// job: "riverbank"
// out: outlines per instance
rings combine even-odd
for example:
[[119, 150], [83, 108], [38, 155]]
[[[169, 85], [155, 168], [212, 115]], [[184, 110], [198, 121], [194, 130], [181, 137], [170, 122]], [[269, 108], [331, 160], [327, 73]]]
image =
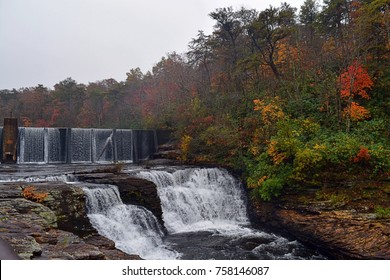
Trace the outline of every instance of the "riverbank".
[[259, 227], [268, 228], [289, 235], [310, 246], [315, 247], [332, 259], [390, 259], [390, 216], [386, 211], [390, 206], [390, 181], [349, 181], [347, 182], [333, 182], [317, 189], [301, 190], [287, 193], [269, 202], [265, 202], [252, 198], [249, 207], [252, 221]]

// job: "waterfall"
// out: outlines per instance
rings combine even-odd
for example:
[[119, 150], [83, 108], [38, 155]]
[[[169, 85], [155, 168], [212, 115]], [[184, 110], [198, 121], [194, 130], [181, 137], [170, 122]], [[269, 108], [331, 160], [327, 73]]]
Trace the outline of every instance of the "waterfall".
[[47, 132], [46, 136], [47, 140], [44, 142], [46, 143], [45, 150], [46, 151], [45, 156], [45, 161], [48, 163], [65, 163], [67, 159], [66, 158], [66, 147], [67, 131], [69, 131], [65, 128], [46, 128]]
[[157, 148], [157, 138], [156, 131], [152, 130], [133, 130], [134, 152], [135, 159], [136, 161], [141, 160], [145, 160], [150, 159], [152, 155], [156, 152]]
[[238, 180], [231, 176], [227, 171], [215, 168], [201, 169], [191, 168], [172, 172], [154, 170], [141, 172], [137, 175], [156, 184], [162, 207], [165, 226], [170, 233], [218, 229], [219, 230], [226, 230], [240, 226], [249, 224], [246, 208], [245, 196]]
[[99, 185], [99, 187], [84, 187], [83, 189], [86, 195], [86, 201], [89, 218], [92, 224], [100, 234], [114, 241], [116, 247], [129, 254], [136, 254], [146, 259], [175, 259], [180, 255], [164, 246], [163, 240], [164, 234], [155, 216], [148, 210], [143, 207], [123, 204], [117, 187], [110, 185], [103, 186]]
[[110, 129], [93, 129], [92, 141], [93, 143], [93, 162], [113, 162], [114, 160], [114, 153], [113, 138], [114, 130]]
[[[166, 131], [144, 130], [120, 129], [75, 128], [55, 128], [33, 127], [20, 127], [19, 132], [17, 149], [18, 153], [17, 163], [23, 164], [40, 163], [38, 164], [49, 163], [101, 163], [122, 162], [131, 163], [151, 159], [158, 148], [158, 144], [163, 144], [169, 141], [169, 137], [170, 133]], [[3, 128], [0, 126], [0, 153], [2, 150], [2, 132]]]
[[122, 162], [132, 162], [133, 160], [133, 132], [132, 130], [124, 129], [117, 129], [115, 134], [114, 141], [116, 149], [115, 150], [116, 160]]
[[70, 162], [75, 163], [92, 162], [92, 143], [91, 139], [92, 135], [92, 129], [71, 128], [70, 147]]
[[25, 128], [21, 128], [19, 132], [20, 145], [19, 150], [18, 163], [44, 163], [45, 161], [45, 129], [43, 128], [35, 128], [27, 127]]

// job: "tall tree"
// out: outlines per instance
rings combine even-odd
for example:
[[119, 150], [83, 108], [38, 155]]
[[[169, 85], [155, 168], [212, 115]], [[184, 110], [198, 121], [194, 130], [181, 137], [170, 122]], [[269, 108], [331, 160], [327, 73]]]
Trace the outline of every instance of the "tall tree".
[[78, 126], [78, 120], [75, 118], [82, 107], [85, 96], [85, 91], [86, 89], [84, 85], [78, 83], [71, 78], [67, 78], [54, 86], [54, 96], [57, 100], [57, 105], [61, 107], [61, 112], [56, 124], [57, 126], [74, 127]]
[[278, 58], [278, 49], [282, 41], [292, 34], [295, 23], [295, 11], [297, 10], [284, 2], [280, 8], [275, 8], [271, 6], [267, 9], [261, 12], [258, 17], [248, 28], [248, 33], [254, 46], [261, 55], [262, 60], [272, 71], [276, 79], [281, 79], [282, 74], [279, 69], [276, 62]]

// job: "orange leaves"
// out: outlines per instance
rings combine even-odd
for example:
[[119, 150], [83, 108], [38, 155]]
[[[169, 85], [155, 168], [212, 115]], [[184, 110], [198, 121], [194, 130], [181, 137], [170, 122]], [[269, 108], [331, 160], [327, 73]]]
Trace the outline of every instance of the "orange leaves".
[[344, 116], [349, 116], [352, 120], [356, 121], [360, 121], [368, 118], [370, 115], [369, 111], [367, 109], [355, 102], [351, 102], [344, 110], [343, 112]]
[[273, 163], [276, 165], [280, 165], [287, 157], [284, 152], [279, 152], [277, 146], [278, 142], [274, 140], [271, 140], [268, 146], [268, 150], [267, 151], [268, 155], [272, 158]]
[[254, 110], [256, 111], [260, 111], [263, 123], [266, 125], [270, 125], [277, 122], [277, 121], [282, 119], [286, 116], [285, 115], [281, 108], [278, 104], [279, 103], [279, 99], [280, 98], [276, 97], [270, 101], [268, 104], [262, 100], [257, 99], [252, 101], [255, 103]]
[[366, 69], [363, 68], [361, 64], [357, 60], [351, 65], [350, 65], [346, 71], [340, 75], [341, 89], [340, 93], [342, 98], [346, 99], [350, 97], [359, 96], [365, 99], [369, 99], [370, 98], [366, 90], [371, 89], [373, 85], [373, 82]]
[[48, 195], [48, 193], [44, 193], [38, 192], [36, 191], [34, 186], [28, 186], [24, 188], [22, 192], [22, 195], [25, 199], [33, 201], [38, 203], [42, 203], [47, 197]]

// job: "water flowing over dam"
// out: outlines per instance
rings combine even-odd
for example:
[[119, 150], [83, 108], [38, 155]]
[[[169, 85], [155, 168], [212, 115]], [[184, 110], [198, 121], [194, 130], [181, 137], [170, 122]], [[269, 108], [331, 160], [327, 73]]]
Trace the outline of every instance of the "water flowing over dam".
[[[32, 127], [19, 127], [16, 145], [17, 156], [16, 163], [23, 164], [40, 164], [51, 163], [55, 164], [64, 163], [97, 163], [126, 162], [130, 163], [148, 159], [156, 152], [157, 147], [161, 142], [166, 140], [166, 133], [154, 130], [111, 129], [81, 128], [54, 128]], [[0, 126], [0, 139], [3, 139], [3, 128]], [[0, 145], [0, 149], [3, 149], [3, 145]]]

